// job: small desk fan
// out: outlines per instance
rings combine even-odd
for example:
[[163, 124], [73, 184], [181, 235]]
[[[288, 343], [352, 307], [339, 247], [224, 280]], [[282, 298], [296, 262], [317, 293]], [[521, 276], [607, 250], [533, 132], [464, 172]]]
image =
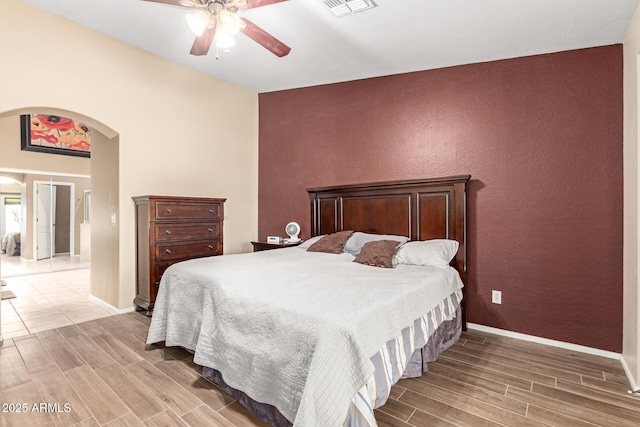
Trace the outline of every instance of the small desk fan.
[[291, 243], [299, 242], [300, 240], [299, 236], [300, 230], [300, 225], [295, 222], [291, 222], [286, 225], [285, 230], [288, 235], [289, 235], [289, 239], [286, 239], [286, 242]]

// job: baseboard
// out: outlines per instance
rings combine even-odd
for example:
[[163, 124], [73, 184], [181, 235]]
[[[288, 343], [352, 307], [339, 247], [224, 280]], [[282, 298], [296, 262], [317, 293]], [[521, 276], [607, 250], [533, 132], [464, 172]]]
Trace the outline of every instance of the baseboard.
[[106, 302], [103, 300], [96, 297], [92, 295], [89, 295], [89, 300], [95, 303], [111, 313], [116, 314], [123, 314], [135, 311], [135, 307], [131, 306], [133, 307], [123, 309], [119, 309]]
[[622, 365], [626, 375], [631, 387], [631, 390], [639, 390], [638, 384], [635, 380], [634, 376], [629, 368], [625, 359], [624, 356], [621, 356], [620, 361]]
[[467, 325], [469, 329], [477, 330], [483, 332], [491, 333], [497, 335], [504, 336], [556, 347], [580, 352], [612, 359], [621, 360], [621, 354], [580, 345], [524, 334], [476, 324], [468, 323]]

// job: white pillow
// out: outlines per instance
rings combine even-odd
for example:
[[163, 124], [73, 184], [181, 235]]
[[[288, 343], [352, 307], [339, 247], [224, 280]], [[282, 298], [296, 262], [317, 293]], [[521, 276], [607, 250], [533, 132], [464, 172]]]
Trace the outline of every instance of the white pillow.
[[369, 242], [383, 240], [390, 240], [399, 242], [401, 244], [405, 243], [410, 240], [409, 237], [394, 235], [386, 235], [374, 234], [359, 232], [354, 232], [350, 238], [346, 241], [342, 251], [343, 253], [347, 252], [355, 256], [359, 255], [360, 252], [365, 244]]
[[456, 240], [440, 239], [434, 239], [432, 240], [407, 242], [398, 249], [394, 257], [393, 262], [394, 267], [399, 264], [403, 264], [425, 266], [435, 266], [443, 268], [447, 267], [458, 251], [459, 244]]
[[305, 241], [296, 247], [306, 250], [307, 249], [316, 242], [320, 239], [326, 235], [320, 235], [311, 238]]

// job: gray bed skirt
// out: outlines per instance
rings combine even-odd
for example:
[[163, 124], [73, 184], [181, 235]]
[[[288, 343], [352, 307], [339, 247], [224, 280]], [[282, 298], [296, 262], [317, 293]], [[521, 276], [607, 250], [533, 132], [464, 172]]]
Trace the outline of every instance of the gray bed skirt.
[[[401, 378], [419, 377], [428, 370], [428, 363], [436, 360], [438, 355], [455, 343], [460, 337], [462, 330], [461, 309], [458, 305], [455, 317], [441, 323], [429, 338], [426, 345], [413, 353]], [[202, 373], [203, 377], [213, 382], [230, 394], [241, 404], [258, 417], [275, 427], [291, 427], [292, 423], [283, 416], [274, 406], [258, 402], [252, 399], [244, 393], [229, 386], [225, 383], [221, 373], [215, 369], [204, 367]]]

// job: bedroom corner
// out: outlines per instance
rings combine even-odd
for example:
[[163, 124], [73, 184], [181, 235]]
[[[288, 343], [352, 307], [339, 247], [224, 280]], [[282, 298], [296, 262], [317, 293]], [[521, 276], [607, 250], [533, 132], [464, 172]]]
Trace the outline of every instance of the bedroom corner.
[[640, 293], [638, 289], [638, 223], [639, 219], [638, 202], [638, 126], [640, 122], [639, 92], [640, 54], [640, 12], [636, 10], [627, 32], [624, 44], [624, 77], [623, 81], [624, 103], [624, 134], [623, 138], [624, 162], [623, 168], [624, 174], [624, 228], [623, 251], [623, 315], [624, 319], [623, 330], [623, 344], [621, 360], [632, 388], [637, 391], [640, 381], [640, 318], [639, 314], [640, 300]]

